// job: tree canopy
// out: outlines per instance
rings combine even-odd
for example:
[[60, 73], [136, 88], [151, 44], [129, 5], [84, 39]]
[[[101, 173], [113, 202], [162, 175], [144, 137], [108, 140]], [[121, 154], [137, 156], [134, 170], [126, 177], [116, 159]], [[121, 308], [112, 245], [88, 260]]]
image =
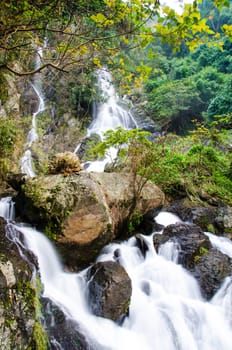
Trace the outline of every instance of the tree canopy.
[[[167, 43], [178, 49], [183, 41], [192, 50], [209, 39], [220, 44], [219, 33], [214, 31], [205, 18], [201, 18], [198, 5], [202, 1], [195, 1], [191, 4], [185, 4], [182, 15], [167, 6], [161, 7], [160, 2], [151, 0], [133, 0], [129, 1], [113, 0], [76, 1], [52, 0], [48, 1], [44, 0], [11, 0], [1, 2], [0, 29], [0, 69], [8, 70], [19, 75], [30, 75], [47, 67], [51, 67], [65, 72], [74, 66], [79, 68], [96, 67], [107, 64], [119, 66], [121, 61], [117, 58], [122, 49], [128, 50], [137, 47], [144, 47], [157, 39]], [[36, 54], [41, 54], [40, 46], [44, 46], [44, 51], [40, 66], [35, 68], [32, 63]], [[229, 6], [229, 1], [223, 0], [215, 0], [214, 5], [220, 8], [223, 4]], [[224, 31], [230, 36], [232, 28], [225, 23]], [[20, 69], [15, 66], [15, 61], [20, 61]]]

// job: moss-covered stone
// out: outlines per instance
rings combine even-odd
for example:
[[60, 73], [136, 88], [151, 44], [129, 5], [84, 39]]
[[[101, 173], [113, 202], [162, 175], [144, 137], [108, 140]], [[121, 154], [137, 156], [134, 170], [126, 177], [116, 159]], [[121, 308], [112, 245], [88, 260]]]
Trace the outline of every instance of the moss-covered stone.
[[[0, 348], [3, 350], [16, 349], [14, 350], [31, 349], [41, 349], [46, 350], [48, 347], [38, 347], [39, 342], [41, 342], [41, 337], [38, 337], [38, 331], [35, 335], [35, 330], [42, 329], [39, 296], [39, 289], [37, 292], [37, 287], [32, 284], [32, 273], [31, 269], [25, 260], [23, 260], [18, 250], [17, 246], [6, 238], [6, 230], [10, 233], [14, 228], [7, 226], [4, 220], [0, 218], [0, 298]], [[31, 258], [31, 263], [37, 263], [29, 252], [28, 258]], [[25, 257], [28, 252], [25, 251]]]
[[37, 225], [41, 229], [45, 231], [50, 238], [54, 239], [58, 248], [64, 257], [65, 263], [74, 267], [80, 264], [92, 262], [96, 257], [102, 247], [126, 231], [128, 231], [127, 222], [134, 210], [137, 218], [144, 215], [148, 211], [162, 205], [164, 200], [164, 194], [153, 184], [147, 183], [144, 187], [139, 198], [135, 201], [133, 181], [133, 176], [129, 174], [105, 173], [90, 173], [80, 172], [64, 176], [60, 174], [26, 179], [16, 199], [16, 208], [20, 215], [23, 219]]

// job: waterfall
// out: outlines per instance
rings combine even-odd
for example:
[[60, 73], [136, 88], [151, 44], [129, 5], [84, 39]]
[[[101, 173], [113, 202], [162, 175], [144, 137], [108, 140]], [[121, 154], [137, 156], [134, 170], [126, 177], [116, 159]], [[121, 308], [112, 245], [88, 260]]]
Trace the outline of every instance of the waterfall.
[[[137, 127], [137, 124], [131, 112], [124, 107], [122, 101], [116, 94], [114, 86], [112, 77], [110, 73], [105, 67], [101, 69], [97, 70], [96, 74], [97, 80], [97, 85], [101, 93], [101, 97], [102, 101], [94, 105], [93, 112], [93, 120], [88, 129], [86, 137], [87, 138], [93, 135], [98, 135], [101, 141], [104, 137], [104, 134], [107, 130], [114, 129], [120, 126], [125, 129], [129, 129]], [[116, 158], [117, 154], [117, 150], [112, 147], [108, 152], [107, 156], [101, 161], [88, 162], [84, 165], [87, 171], [95, 171], [100, 172], [104, 171], [104, 169], [107, 163], [111, 163]], [[77, 145], [77, 146], [74, 152], [75, 154], [78, 150], [81, 145]]]
[[[104, 248], [97, 261], [107, 261], [116, 259], [114, 253], [116, 249], [120, 250], [119, 262], [127, 271], [132, 281], [132, 296], [130, 305], [129, 314], [120, 325], [110, 320], [92, 315], [89, 309], [87, 297], [86, 270], [79, 273], [70, 273], [64, 272], [64, 268], [51, 242], [42, 234], [29, 227], [15, 226], [23, 235], [28, 249], [32, 250], [38, 259], [41, 276], [44, 287], [44, 296], [50, 299], [62, 308], [68, 317], [77, 322], [86, 336], [96, 340], [96, 344], [100, 344], [100, 349], [117, 350], [152, 350], [156, 349], [169, 350], [230, 350], [232, 341], [231, 323], [232, 307], [232, 283], [231, 278], [227, 278], [212, 300], [208, 302], [202, 296], [197, 282], [192, 275], [180, 265], [176, 265], [177, 246], [170, 246], [160, 250], [158, 255], [153, 246], [153, 234], [143, 237], [149, 250], [144, 258], [136, 244], [136, 239], [132, 238], [125, 242], [110, 244]], [[232, 256], [232, 242], [222, 237], [215, 239], [209, 234], [214, 246], [223, 251], [228, 255]], [[160, 224], [165, 225], [179, 221], [178, 217], [169, 213], [160, 213], [156, 219]]]
[[0, 217], [3, 217], [5, 220], [10, 221], [14, 220], [15, 216], [15, 213], [14, 202], [13, 202], [11, 197], [4, 197], [0, 199]]
[[[34, 79], [34, 83], [33, 81], [32, 86], [38, 99], [38, 106], [37, 110], [33, 113], [32, 117], [32, 121], [31, 128], [27, 136], [27, 141], [25, 147], [25, 151], [23, 156], [21, 159], [21, 172], [26, 174], [26, 175], [30, 177], [34, 177], [35, 173], [33, 169], [33, 163], [32, 159], [31, 148], [32, 144], [38, 140], [37, 128], [36, 123], [36, 118], [45, 108], [44, 97], [43, 99], [42, 90], [41, 75], [40, 73], [36, 73]], [[43, 47], [39, 47], [37, 53], [35, 65], [35, 69], [39, 68], [41, 64], [41, 60], [43, 53]]]

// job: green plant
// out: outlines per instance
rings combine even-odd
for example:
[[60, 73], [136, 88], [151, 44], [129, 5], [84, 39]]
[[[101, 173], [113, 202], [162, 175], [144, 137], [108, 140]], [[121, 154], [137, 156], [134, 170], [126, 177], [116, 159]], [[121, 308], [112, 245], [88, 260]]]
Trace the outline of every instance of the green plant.
[[133, 232], [136, 228], [137, 227], [139, 226], [142, 220], [142, 214], [134, 211], [130, 216], [127, 222], [127, 226], [129, 233]]
[[17, 127], [13, 118], [1, 118], [0, 129], [0, 157], [4, 157], [9, 155], [13, 150], [17, 135]]

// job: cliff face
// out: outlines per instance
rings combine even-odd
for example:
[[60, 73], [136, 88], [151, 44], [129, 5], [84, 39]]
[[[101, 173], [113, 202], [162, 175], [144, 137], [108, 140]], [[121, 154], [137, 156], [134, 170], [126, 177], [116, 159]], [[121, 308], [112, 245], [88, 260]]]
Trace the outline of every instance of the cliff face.
[[[0, 154], [0, 159], [4, 158], [0, 165], [0, 172], [3, 173], [11, 172], [16, 173], [20, 172], [20, 160], [23, 154], [28, 134], [32, 126], [32, 116], [38, 109], [41, 95], [45, 105], [45, 110], [37, 115], [35, 122], [38, 139], [33, 142], [31, 147], [33, 164], [34, 169], [36, 173], [43, 173], [47, 169], [48, 158], [58, 152], [69, 151], [73, 152], [79, 142], [84, 136], [83, 129], [90, 120], [89, 104], [81, 105], [81, 97], [79, 93], [73, 96], [73, 88], [75, 90], [78, 83], [74, 81], [74, 71], [67, 76], [61, 76], [50, 84], [48, 72], [26, 77], [20, 77], [8, 72], [0, 71], [0, 119], [5, 120], [7, 125], [8, 120], [10, 119], [17, 135], [14, 141], [14, 147], [6, 154]], [[40, 85], [40, 98], [33, 86], [35, 82]], [[16, 70], [20, 72], [20, 66], [15, 62]]]

